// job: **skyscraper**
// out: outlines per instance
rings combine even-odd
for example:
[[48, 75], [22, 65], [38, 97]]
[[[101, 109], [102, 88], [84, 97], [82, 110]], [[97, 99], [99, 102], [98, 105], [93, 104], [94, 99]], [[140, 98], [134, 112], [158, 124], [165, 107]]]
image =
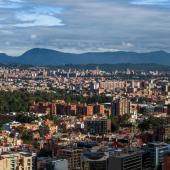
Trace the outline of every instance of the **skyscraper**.
[[158, 168], [159, 166], [163, 166], [163, 162], [165, 155], [168, 151], [168, 145], [166, 143], [158, 142], [151, 142], [153, 143], [149, 143], [145, 148], [146, 151], [150, 152], [151, 156], [151, 165], [153, 170], [154, 168], [154, 170]]

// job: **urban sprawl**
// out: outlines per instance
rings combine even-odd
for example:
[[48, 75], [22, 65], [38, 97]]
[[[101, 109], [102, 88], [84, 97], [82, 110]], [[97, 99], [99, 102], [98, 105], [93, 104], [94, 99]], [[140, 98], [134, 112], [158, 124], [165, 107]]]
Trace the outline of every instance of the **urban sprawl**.
[[40, 67], [9, 65], [4, 65], [0, 67], [0, 170], [170, 170], [170, 71], [155, 70], [117, 69], [109, 71], [100, 69], [100, 65], [94, 69], [87, 69], [63, 67], [59, 68], [55, 67]]

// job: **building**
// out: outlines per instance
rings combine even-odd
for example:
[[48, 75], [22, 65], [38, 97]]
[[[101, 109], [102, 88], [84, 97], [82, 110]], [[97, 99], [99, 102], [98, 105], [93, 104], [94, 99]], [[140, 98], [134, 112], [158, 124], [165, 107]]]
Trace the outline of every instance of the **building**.
[[131, 113], [130, 112], [130, 101], [126, 99], [120, 99], [118, 100], [117, 100], [113, 102], [112, 101], [111, 110], [111, 115], [113, 116], [117, 116], [127, 114]]
[[152, 141], [155, 141], [164, 142], [165, 136], [165, 128], [163, 127], [158, 127], [160, 128], [156, 128], [153, 133], [153, 137]]
[[93, 108], [93, 114], [100, 114], [98, 113], [103, 114], [105, 110], [104, 108], [104, 105], [100, 104], [98, 104], [98, 103], [94, 105]]
[[66, 148], [61, 148], [61, 150], [60, 148], [58, 152], [58, 156], [60, 159], [64, 159], [68, 160], [68, 169], [71, 170], [75, 170], [76, 168], [80, 168], [80, 158], [82, 151], [82, 149]]
[[111, 132], [111, 120], [109, 119], [89, 119], [84, 122], [85, 128], [85, 132], [92, 134], [105, 134]]
[[115, 152], [115, 154], [114, 155], [109, 157], [109, 165], [108, 170], [112, 170], [114, 166], [114, 169], [117, 170], [143, 170], [142, 167], [142, 156], [143, 152], [141, 150], [139, 151], [128, 151], [124, 152], [120, 151]]
[[151, 156], [149, 152], [143, 151], [142, 156], [142, 170], [152, 170], [151, 165]]
[[170, 124], [166, 125], [162, 125], [164, 126], [158, 128], [153, 131], [154, 133], [153, 132], [153, 137], [152, 141], [157, 141], [162, 142], [166, 141], [170, 139]]
[[170, 170], [170, 153], [167, 153], [164, 158], [163, 170]]
[[170, 113], [170, 104], [168, 104], [167, 107], [167, 114], [169, 117]]
[[109, 154], [102, 152], [86, 152], [82, 154], [81, 159], [81, 170], [108, 170], [108, 162]]
[[22, 125], [21, 123], [13, 121], [14, 122], [10, 122], [3, 125], [2, 129], [5, 131], [11, 131], [13, 129]]
[[68, 170], [68, 160], [64, 159], [60, 159], [58, 160], [52, 160], [48, 162], [47, 162], [46, 166], [46, 170]]
[[37, 169], [39, 170], [43, 170], [45, 168], [51, 168], [51, 164], [48, 165], [50, 166], [47, 166], [49, 162], [50, 163], [52, 160], [52, 158], [50, 157], [38, 157], [37, 160]]
[[166, 125], [165, 127], [164, 125], [164, 140], [170, 140], [170, 125]]
[[81, 159], [81, 170], [114, 170], [112, 169], [119, 170], [153, 170], [151, 167], [151, 160], [150, 153], [142, 150], [132, 149], [133, 148], [122, 149], [124, 150], [119, 149], [107, 150], [102, 152], [100, 151], [96, 151], [86, 152], [82, 154]]
[[93, 114], [93, 105], [87, 105], [86, 108], [87, 112], [86, 110], [86, 116], [92, 116]]
[[100, 104], [91, 104], [87, 105], [86, 103], [82, 104], [78, 103], [79, 104], [71, 103], [66, 103], [62, 100], [56, 100], [58, 101], [46, 102], [41, 102], [35, 103], [34, 101], [30, 107], [29, 105], [29, 110], [30, 112], [41, 113], [51, 114], [64, 115], [80, 115], [92, 116], [93, 114], [104, 113], [104, 105]]
[[36, 156], [30, 153], [24, 152], [17, 152], [15, 153], [9, 153], [1, 154], [0, 159], [0, 170], [36, 170]]
[[145, 150], [151, 154], [151, 165], [153, 169], [157, 169], [159, 166], [163, 166], [163, 163], [165, 162], [163, 162], [165, 155], [168, 151], [168, 144], [160, 142], [151, 142], [153, 143], [149, 143], [145, 148]]

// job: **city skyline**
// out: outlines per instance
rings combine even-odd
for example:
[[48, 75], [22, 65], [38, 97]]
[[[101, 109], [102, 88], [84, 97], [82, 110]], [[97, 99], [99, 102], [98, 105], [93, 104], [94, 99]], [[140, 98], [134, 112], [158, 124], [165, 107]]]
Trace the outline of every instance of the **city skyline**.
[[122, 0], [117, 0], [113, 1], [109, 0], [104, 1], [98, 0], [88, 1], [90, 0], [83, 0], [79, 1], [75, 0], [58, 0], [57, 2], [53, 0], [29, 0], [0, 0], [0, 34], [1, 38], [0, 41], [1, 45], [0, 52], [6, 53], [10, 55], [19, 55], [27, 50], [35, 47], [42, 48], [47, 48], [67, 52], [81, 53], [89, 51], [133, 51], [142, 52], [162, 50], [169, 51], [170, 44], [169, 43], [169, 20], [170, 4], [169, 0]]

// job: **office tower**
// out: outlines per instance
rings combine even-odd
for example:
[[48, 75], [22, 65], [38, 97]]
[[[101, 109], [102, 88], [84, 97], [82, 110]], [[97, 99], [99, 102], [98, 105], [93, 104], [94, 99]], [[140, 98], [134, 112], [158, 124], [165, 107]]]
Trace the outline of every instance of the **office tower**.
[[111, 169], [120, 170], [142, 170], [142, 156], [143, 152], [141, 151], [135, 151], [119, 152], [118, 150], [118, 152], [114, 154], [115, 155], [109, 157], [109, 165], [108, 170], [113, 170]]
[[150, 152], [144, 151], [143, 150], [142, 157], [142, 170], [152, 170], [151, 165], [151, 156]]
[[168, 145], [166, 143], [158, 142], [151, 142], [153, 143], [149, 143], [145, 148], [145, 150], [149, 152], [151, 155], [151, 163], [152, 163], [151, 165], [153, 169], [157, 169], [159, 166], [163, 166], [163, 162], [165, 155], [168, 151]]

